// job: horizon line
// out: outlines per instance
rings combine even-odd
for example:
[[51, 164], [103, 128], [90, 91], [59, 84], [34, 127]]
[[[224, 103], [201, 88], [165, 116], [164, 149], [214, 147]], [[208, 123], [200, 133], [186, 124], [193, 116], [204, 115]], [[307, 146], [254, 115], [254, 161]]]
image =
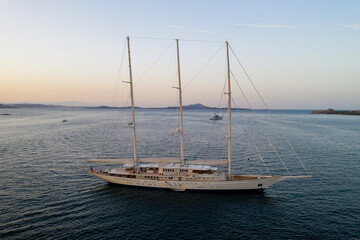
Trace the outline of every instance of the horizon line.
[[[43, 102], [38, 103], [24, 102], [12, 103], [8, 103], [0, 102], [0, 105], [33, 105], [52, 106], [57, 107], [78, 108], [101, 108], [118, 109], [131, 108], [131, 106], [117, 106], [99, 105], [95, 105], [84, 103], [83, 104], [85, 105], [67, 105], [61, 104], [64, 102], [56, 103], [41, 103]], [[319, 108], [268, 108], [270, 109], [262, 108], [257, 108], [237, 107], [233, 107], [230, 109], [256, 110], [310, 110], [319, 110]], [[196, 105], [201, 105], [201, 107], [196, 109], [226, 109], [226, 107], [221, 107], [221, 108], [209, 106], [199, 103], [196, 103], [192, 104], [182, 106], [184, 107], [190, 107]], [[179, 106], [172, 106], [156, 107], [154, 106], [150, 107], [138, 106], [134, 106], [134, 108], [147, 109], [160, 109], [175, 108], [179, 108]], [[338, 109], [341, 110], [358, 110], [356, 109]], [[333, 109], [333, 107], [328, 107], [325, 109]], [[5, 107], [0, 107], [0, 108], [4, 108]]]

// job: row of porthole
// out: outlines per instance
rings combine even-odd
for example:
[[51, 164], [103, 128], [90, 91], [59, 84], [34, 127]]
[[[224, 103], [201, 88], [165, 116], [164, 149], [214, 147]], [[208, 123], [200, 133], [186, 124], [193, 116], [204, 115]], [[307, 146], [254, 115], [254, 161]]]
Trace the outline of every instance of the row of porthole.
[[[145, 176], [145, 178], [158, 179], [160, 178], [157, 176]], [[173, 179], [173, 177], [169, 177], [168, 179], [163, 179], [161, 180], [166, 180]]]
[[145, 176], [145, 178], [158, 179], [160, 178], [157, 176]]

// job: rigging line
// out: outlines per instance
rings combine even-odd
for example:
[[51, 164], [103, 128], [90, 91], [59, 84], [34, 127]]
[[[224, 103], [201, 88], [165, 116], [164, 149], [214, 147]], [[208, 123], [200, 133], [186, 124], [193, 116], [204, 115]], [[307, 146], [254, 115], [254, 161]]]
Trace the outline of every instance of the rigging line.
[[[115, 113], [119, 113], [119, 109], [115, 107], [109, 111], [112, 111], [112, 119], [110, 119], [110, 123], [107, 126], [107, 128], [105, 132], [107, 135], [107, 133], [109, 134], [107, 140], [103, 142], [104, 147], [102, 148], [105, 149], [106, 149], [108, 153], [111, 151], [111, 147], [112, 147], [111, 143], [113, 142], [115, 134], [116, 133], [119, 126], [119, 124], [116, 120], [115, 122]], [[129, 102], [129, 98], [128, 96], [128, 101], [126, 102]], [[104, 153], [103, 155], [105, 155]]]
[[269, 144], [272, 148], [280, 160], [282, 164], [288, 173], [290, 175], [291, 175], [288, 169], [282, 159], [273, 145], [269, 137], [266, 133], [260, 120], [255, 112], [252, 107], [245, 94], [239, 84], [233, 73], [231, 71], [231, 74], [240, 90], [247, 103], [250, 108], [252, 112], [255, 116], [258, 122], [263, 133], [267, 139], [267, 140]]
[[215, 43], [224, 43], [224, 41], [214, 40], [200, 40], [192, 39], [194, 40], [190, 39], [178, 39], [182, 41], [195, 42], [200, 42]]
[[[225, 91], [225, 89], [227, 82], [227, 77], [225, 77], [224, 85], [223, 86], [222, 93], [226, 92]], [[221, 94], [221, 98], [218, 105], [217, 109], [219, 109], [222, 102], [223, 98], [225, 94]]]
[[236, 59], [240, 65], [249, 81], [250, 81], [253, 87], [257, 93], [264, 105], [267, 109], [268, 111], [269, 109], [267, 105], [261, 96], [259, 92], [255, 86], [253, 82], [247, 72], [242, 64], [236, 55], [234, 51], [231, 47], [232, 46], [229, 46]]
[[280, 132], [287, 143], [290, 147], [292, 149], [293, 153], [300, 163], [308, 175], [310, 174], [302, 162], [300, 158], [296, 152], [288, 139], [284, 133], [279, 126], [278, 122], [277, 122], [272, 113], [272, 112], [267, 105], [257, 89], [254, 84], [244, 67], [236, 55], [234, 51], [230, 45], [230, 48], [236, 59], [240, 65], [248, 79], [255, 90], [257, 94], [266, 108], [269, 113], [274, 123], [276, 123], [277, 128]]
[[[174, 117], [175, 115], [175, 120], [173, 121], [174, 125], [172, 132], [173, 140], [173, 153], [176, 157], [180, 156], [180, 150], [179, 145], [180, 147], [180, 140], [178, 136], [177, 135], [176, 129], [179, 128], [180, 124], [180, 113], [178, 109], [179, 104], [179, 100], [178, 96], [172, 93], [168, 95], [168, 102], [172, 101], [174, 107], [172, 113]], [[184, 153], [186, 153], [185, 148], [186, 148], [184, 145]]]
[[[216, 71], [216, 75], [215, 73], [211, 83], [209, 84], [211, 84], [210, 93], [212, 93], [214, 88], [215, 83], [215, 79], [217, 79], [220, 71], [221, 66], [222, 67], [224, 67], [225, 73], [225, 77], [226, 75], [226, 68], [223, 64], [222, 62], [221, 64], [222, 60], [218, 65]], [[211, 94], [209, 94], [209, 96], [206, 103], [207, 103], [207, 106], [209, 106], [209, 103], [211, 98]], [[226, 59], [224, 58], [225, 52], [225, 51], [223, 51], [223, 55], [220, 57]], [[225, 64], [225, 61], [224, 62]], [[218, 113], [218, 110], [217, 111]]]
[[[179, 125], [179, 113], [178, 109], [174, 108], [172, 108], [171, 111], [171, 116], [176, 119], [172, 120], [173, 125], [171, 127], [172, 131], [171, 136], [173, 141], [172, 142], [172, 156], [176, 157], [180, 156], [180, 151], [177, 150], [179, 150], [178, 147], [180, 144], [180, 142], [177, 136], [176, 135], [175, 130]], [[176, 102], [179, 98], [176, 97], [176, 100], [173, 99], [172, 102]], [[173, 98], [176, 95], [173, 95], [172, 95]], [[170, 95], [169, 98], [170, 100]], [[185, 150], [185, 147], [184, 148]]]
[[[260, 159], [263, 163], [266, 169], [270, 176], [271, 174], [271, 172], [270, 172], [266, 163], [263, 158], [261, 153], [252, 135], [250, 132], [247, 128], [246, 124], [242, 125], [244, 128], [245, 132], [249, 135], [251, 140], [257, 151]], [[237, 109], [237, 110], [240, 114], [240, 111], [236, 103], [232, 97], [232, 100]]]
[[205, 64], [200, 70], [190, 81], [183, 89], [182, 87], [182, 92], [184, 92], [186, 88], [190, 85], [193, 80], [198, 77], [198, 76], [204, 69], [212, 60], [219, 52], [225, 45], [225, 42], [215, 53]]
[[[228, 127], [225, 123], [223, 127], [223, 132], [225, 133], [223, 138], [222, 155], [222, 159], [226, 158], [228, 153], [227, 151], [228, 149], [228, 140], [226, 136], [227, 136]], [[221, 97], [221, 102], [219, 102], [218, 109], [220, 108], [221, 103], [224, 98], [225, 94], [225, 90], [227, 83], [227, 72], [225, 69], [225, 78], [223, 87], [222, 92], [223, 93]], [[222, 117], [224, 117], [226, 113], [229, 113], [224, 109], [228, 108], [228, 103], [226, 100], [225, 108], [223, 108], [223, 112]]]
[[[123, 50], [121, 59], [118, 71], [116, 82], [116, 86], [113, 93], [112, 100], [112, 104], [114, 104], [116, 103], [116, 96], [120, 80], [121, 75], [121, 71], [123, 64], [125, 54], [126, 44], [126, 39], [125, 42]], [[112, 105], [114, 106], [116, 105]]]
[[[167, 83], [172, 80], [174, 80], [169, 77], [170, 73], [170, 70], [173, 70], [173, 68], [176, 58], [174, 56], [176, 52], [174, 47], [173, 51], [174, 50], [171, 56], [171, 60], [169, 61], [169, 65], [168, 70], [165, 77], [164, 77], [161, 85], [162, 85], [161, 93], [160, 96], [158, 104], [159, 106], [161, 102], [162, 102], [164, 93], [164, 91], [166, 83]], [[169, 101], [166, 102], [169, 103]]]
[[[119, 127], [119, 123], [114, 120], [115, 118], [115, 111], [119, 109], [114, 108], [113, 111], [114, 114], [109, 127], [107, 131], [105, 132], [109, 132], [109, 135], [107, 141], [104, 141], [103, 145], [106, 145], [102, 148], [106, 149], [107, 153], [108, 153], [107, 156], [109, 156], [109, 153], [112, 152], [111, 150], [113, 146], [112, 145], [111, 143], [114, 142], [115, 137], [115, 133], [118, 127]], [[125, 104], [125, 105], [129, 105], [128, 104], [130, 100], [130, 96], [129, 95]], [[127, 120], [126, 118], [126, 127], [129, 120], [129, 116]], [[126, 111], [126, 108], [123, 109]]]
[[[124, 158], [130, 158], [132, 152], [133, 155], [132, 147], [133, 143], [133, 140], [131, 136], [131, 130], [126, 132], [128, 132], [127, 138], [128, 137], [129, 137], [128, 140], [128, 146], [127, 146], [125, 155], [126, 157]], [[131, 115], [132, 114], [128, 114], [128, 121], [127, 121], [128, 123], [131, 117], [132, 120]], [[128, 102], [129, 102], [130, 97], [129, 95]], [[128, 111], [130, 110], [128, 109], [127, 109]], [[130, 129], [132, 128], [127, 128]]]
[[[171, 157], [175, 157], [175, 145], [176, 147], [175, 143], [176, 137], [174, 132], [176, 128], [178, 125], [174, 119], [178, 120], [177, 113], [178, 112], [177, 109], [173, 108], [174, 109], [168, 109], [170, 110], [166, 112], [168, 112], [170, 121], [167, 121], [168, 123], [166, 128], [164, 128], [166, 135], [167, 136], [165, 140], [169, 139], [170, 146], [170, 150], [169, 154]], [[167, 104], [168, 103], [170, 102], [170, 96], [168, 96]], [[170, 94], [171, 96], [171, 91]]]
[[131, 39], [147, 40], [162, 40], [169, 41], [173, 41], [176, 39], [168, 38], [163, 38], [147, 37], [131, 37]]
[[84, 166], [87, 170], [89, 168], [86, 164], [85, 162], [81, 161], [81, 162]]
[[[228, 155], [228, 141], [227, 137], [228, 133], [228, 128], [227, 124], [224, 124], [223, 129], [224, 136], [223, 137], [223, 142], [222, 157], [223, 155], [222, 159], [226, 159]], [[226, 100], [226, 108], [228, 107], [228, 103]], [[225, 114], [224, 112], [223, 116], [227, 113], [229, 112], [225, 111], [224, 110]]]
[[[205, 159], [207, 158], [209, 150], [215, 140], [214, 137], [217, 132], [218, 132], [218, 128], [214, 128], [216, 127], [216, 120], [214, 120], [214, 122], [212, 126], [210, 137], [210, 139], [207, 146], [205, 153]], [[221, 94], [221, 96], [218, 105], [216, 114], [217, 113], [219, 112], [220, 105], [221, 105], [224, 94]], [[226, 76], [225, 78], [224, 85], [222, 91], [222, 93], [225, 92], [226, 82]], [[223, 115], [224, 117], [224, 114]]]
[[155, 61], [144, 73], [139, 79], [135, 82], [133, 87], [135, 87], [145, 76], [154, 66], [166, 53], [175, 42], [172, 42], [165, 50]]
[[[126, 44], [126, 39], [125, 42], [123, 50], [120, 62], [116, 79], [115, 86], [112, 97], [111, 102], [111, 106], [115, 107], [116, 105], [116, 95], [118, 94], [120, 83], [121, 75], [121, 71], [123, 64], [125, 54]], [[112, 120], [109, 125], [109, 122], [104, 130], [111, 133], [110, 134], [109, 138], [103, 142], [103, 145], [106, 145], [101, 149], [105, 149], [105, 146], [109, 146], [110, 145], [109, 143], [112, 139], [112, 132], [109, 131], [111, 130], [109, 129], [115, 128], [115, 125]], [[114, 119], [116, 109], [115, 108], [111, 110], [108, 116], [108, 119], [109, 121]], [[99, 154], [104, 154], [104, 150]]]
[[[175, 52], [176, 48], [171, 48], [175, 51], [171, 52], [170, 50], [169, 55], [171, 56], [171, 60], [167, 61], [168, 66], [163, 69], [167, 69], [166, 74], [159, 77], [159, 82], [161, 83], [161, 87], [159, 88], [160, 92], [161, 93], [157, 95], [158, 99], [157, 104], [159, 107], [163, 101], [164, 91], [165, 93], [165, 87], [169, 85], [168, 84], [171, 79], [169, 76], [173, 66], [176, 58], [174, 57], [173, 56]], [[161, 136], [158, 142], [158, 145], [147, 145], [154, 148], [158, 148], [158, 146], [165, 146], [168, 141], [167, 134], [163, 138], [163, 133], [169, 131], [166, 129], [169, 129], [172, 123], [172, 121], [166, 121], [167, 124], [165, 124], [161, 127], [162, 131], [157, 131], [156, 128], [152, 128], [152, 136], [156, 135]], [[164, 51], [166, 52], [173, 44], [173, 43]], [[156, 149], [156, 150], [152, 152], [159, 152], [159, 149]], [[161, 152], [167, 154], [169, 153], [167, 152]], [[166, 101], [167, 104], [170, 101]]]
[[[218, 43], [222, 43], [225, 41], [215, 40], [208, 40], [192, 39], [180, 39], [179, 37], [179, 40], [183, 41], [200, 42]], [[150, 40], [160, 40], [171, 41], [176, 39], [170, 38], [163, 38], [147, 37], [130, 37], [133, 39]]]
[[[176, 39], [174, 38], [163, 38], [147, 37], [131, 37], [131, 39], [149, 40], [155, 40], [168, 41], [172, 41]], [[225, 41], [215, 40], [209, 40], [193, 39], [187, 39], [177, 38], [182, 41], [193, 42], [201, 42], [218, 43], [222, 43]]]
[[210, 149], [210, 147], [214, 144], [215, 140], [215, 136], [218, 132], [219, 131], [219, 127], [216, 128], [216, 122], [214, 119], [214, 123], [213, 121], [210, 137], [210, 141], [209, 139], [205, 152], [205, 154], [204, 159], [206, 160], [208, 156]]

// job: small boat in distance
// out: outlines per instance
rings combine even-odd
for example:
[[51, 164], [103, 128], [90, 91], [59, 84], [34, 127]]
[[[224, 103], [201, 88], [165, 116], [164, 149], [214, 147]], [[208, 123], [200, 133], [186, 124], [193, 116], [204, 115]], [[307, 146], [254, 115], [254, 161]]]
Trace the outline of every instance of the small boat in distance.
[[[178, 77], [178, 86], [173, 88], [178, 89], [179, 99], [180, 121], [180, 125], [176, 132], [179, 132], [180, 138], [180, 156], [174, 157], [165, 157], [137, 158], [136, 141], [134, 101], [132, 73], [130, 51], [130, 40], [127, 36], [127, 41], [129, 65], [129, 80], [130, 92], [132, 119], [132, 133], [133, 157], [122, 159], [96, 159], [86, 160], [86, 162], [109, 164], [119, 164], [123, 166], [111, 169], [94, 169], [90, 167], [89, 175], [90, 174], [111, 183], [127, 186], [148, 188], [167, 189], [178, 191], [186, 191], [190, 190], [201, 191], [262, 191], [272, 185], [283, 180], [296, 178], [309, 177], [309, 175], [303, 176], [291, 176], [289, 171], [289, 176], [272, 175], [269, 170], [267, 175], [256, 174], [252, 175], [236, 174], [231, 173], [231, 164], [232, 160], [231, 155], [231, 95], [229, 55], [229, 46], [227, 41], [225, 42], [227, 57], [226, 56], [227, 76], [226, 80], [227, 84], [227, 108], [228, 116], [227, 133], [225, 138], [227, 141], [227, 159], [204, 159], [196, 157], [193, 158], [197, 160], [184, 160], [183, 125], [182, 91], [180, 73], [179, 48], [179, 40], [176, 38]], [[226, 172], [220, 171], [215, 165], [224, 165], [228, 167]], [[210, 120], [221, 120], [221, 117], [216, 114]], [[304, 170], [308, 173], [305, 167]]]
[[222, 117], [221, 117], [217, 114], [216, 113], [208, 120], [222, 120]]
[[64, 122], [64, 123], [69, 121], [65, 119], [61, 121]]

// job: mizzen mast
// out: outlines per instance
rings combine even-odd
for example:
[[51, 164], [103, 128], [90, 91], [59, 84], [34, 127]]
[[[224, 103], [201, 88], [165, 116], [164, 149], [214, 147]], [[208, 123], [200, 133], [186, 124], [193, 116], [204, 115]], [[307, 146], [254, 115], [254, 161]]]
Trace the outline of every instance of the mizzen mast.
[[132, 119], [133, 137], [133, 150], [134, 164], [135, 169], [137, 164], [136, 149], [136, 140], [135, 121], [134, 105], [133, 88], [132, 75], [131, 64], [130, 45], [130, 39], [128, 35], [127, 37], [128, 53], [129, 67], [130, 93], [131, 97], [131, 101]]
[[183, 123], [182, 104], [182, 99], [181, 80], [180, 68], [179, 49], [179, 41], [180, 40], [176, 39], [177, 51], [177, 56], [178, 74], [178, 87], [177, 87], [179, 91], [179, 100], [180, 118], [180, 147], [181, 165], [185, 164], [184, 163], [184, 155], [183, 136]]
[[226, 40], [227, 59], [227, 78], [228, 92], [226, 93], [228, 96], [228, 132], [227, 136], [228, 140], [228, 175], [230, 178], [231, 174], [231, 95], [230, 78], [230, 74], [229, 55], [229, 46], [227, 41]]

